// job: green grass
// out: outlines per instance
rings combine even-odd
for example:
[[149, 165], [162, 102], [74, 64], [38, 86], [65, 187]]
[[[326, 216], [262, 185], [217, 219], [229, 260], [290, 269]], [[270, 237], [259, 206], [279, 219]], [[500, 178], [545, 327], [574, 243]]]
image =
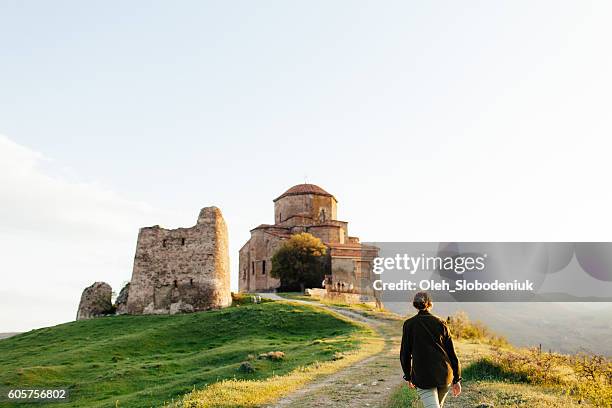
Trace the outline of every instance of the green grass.
[[318, 298], [314, 298], [305, 294], [301, 292], [279, 292], [275, 294], [286, 299], [293, 300], [299, 300], [315, 302], [320, 300]]
[[386, 403], [385, 408], [404, 408], [411, 407], [413, 402], [417, 399], [417, 393], [415, 389], [412, 389], [406, 386], [402, 385], [401, 387], [397, 388]]
[[[228, 378], [257, 380], [288, 373], [299, 367], [322, 361], [331, 361], [336, 354], [356, 349], [359, 345], [353, 334], [363, 329], [317, 308], [272, 302], [260, 304], [248, 304], [217, 311], [171, 316], [117, 316], [69, 323], [33, 331], [0, 341], [0, 388], [71, 388], [71, 402], [52, 406], [71, 407], [138, 407], [159, 406], [197, 388]], [[255, 359], [251, 356], [270, 351], [284, 351], [284, 360]], [[241, 363], [250, 358], [255, 373], [242, 373], [238, 369]], [[0, 403], [5, 408], [9, 403]]]

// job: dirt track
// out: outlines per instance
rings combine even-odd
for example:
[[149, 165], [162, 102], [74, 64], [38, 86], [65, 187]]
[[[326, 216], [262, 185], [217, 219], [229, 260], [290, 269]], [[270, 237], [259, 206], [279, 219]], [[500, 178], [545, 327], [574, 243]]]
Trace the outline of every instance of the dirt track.
[[[380, 334], [385, 340], [385, 345], [383, 351], [322, 379], [314, 381], [276, 402], [269, 408], [284, 407], [383, 407], [393, 389], [402, 382], [402, 375], [399, 363], [399, 350], [400, 332], [398, 322], [367, 317], [357, 312], [338, 307], [332, 307], [313, 302], [290, 300], [297, 303], [301, 303], [334, 311], [354, 321], [364, 323]], [[261, 293], [262, 297], [275, 300], [288, 300], [275, 294]]]

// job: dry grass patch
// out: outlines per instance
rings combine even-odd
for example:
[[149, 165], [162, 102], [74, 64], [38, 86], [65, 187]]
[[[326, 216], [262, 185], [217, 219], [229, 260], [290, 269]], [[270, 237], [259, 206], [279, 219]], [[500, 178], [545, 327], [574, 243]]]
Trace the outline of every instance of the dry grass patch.
[[[271, 403], [304, 386], [315, 379], [332, 374], [365, 358], [383, 351], [385, 341], [364, 325], [360, 325], [362, 330], [352, 334], [351, 339], [359, 344], [359, 349], [342, 353], [342, 355], [334, 355], [333, 361], [317, 362], [299, 367], [285, 375], [275, 375], [265, 379], [256, 380], [234, 379], [227, 379], [212, 384], [200, 390], [196, 390], [184, 396], [181, 400], [170, 405], [175, 408], [213, 408], [236, 407], [255, 407]], [[334, 314], [338, 319], [347, 320], [344, 316]]]

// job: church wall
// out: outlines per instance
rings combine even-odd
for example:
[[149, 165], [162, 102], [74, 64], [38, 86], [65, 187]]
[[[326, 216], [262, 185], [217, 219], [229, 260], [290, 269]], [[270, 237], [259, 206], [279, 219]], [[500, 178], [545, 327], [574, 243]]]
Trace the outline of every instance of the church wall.
[[322, 214], [320, 210], [323, 210], [325, 220], [335, 220], [337, 216], [337, 211], [336, 200], [332, 197], [313, 194], [304, 194], [300, 195], [292, 195], [281, 198], [275, 202], [275, 223], [280, 223], [295, 215], [302, 215], [307, 216], [318, 222]]
[[241, 250], [239, 261], [239, 269], [243, 274], [245, 269], [247, 270], [247, 278], [239, 280], [239, 290], [242, 292], [250, 292], [272, 290], [280, 286], [280, 281], [271, 276], [272, 264], [270, 259], [282, 242], [282, 238], [275, 235], [266, 233], [265, 229], [257, 229], [252, 231], [248, 245]]
[[308, 228], [308, 232], [314, 236], [320, 239], [325, 243], [344, 243], [344, 238], [345, 236], [344, 231], [341, 227], [337, 226], [312, 226]]
[[355, 264], [353, 259], [349, 258], [336, 258], [332, 256], [331, 269], [332, 269], [333, 283], [340, 282], [344, 282], [348, 284], [352, 283], [354, 284], [356, 276], [355, 275]]
[[250, 247], [251, 239], [240, 249], [239, 254], [239, 292], [248, 292], [250, 284], [250, 267], [249, 269], [250, 261]]

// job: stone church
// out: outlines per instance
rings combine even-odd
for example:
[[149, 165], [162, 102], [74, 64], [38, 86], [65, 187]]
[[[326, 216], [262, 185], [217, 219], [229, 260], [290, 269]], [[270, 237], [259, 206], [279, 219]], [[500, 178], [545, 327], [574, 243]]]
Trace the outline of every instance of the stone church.
[[321, 239], [328, 249], [331, 267], [331, 275], [326, 276], [324, 285], [327, 292], [354, 294], [360, 296], [375, 296], [371, 287], [372, 277], [372, 259], [377, 256], [377, 248], [361, 244], [358, 237], [348, 236], [348, 222], [337, 219], [337, 201], [335, 197], [317, 185], [311, 184], [300, 184], [290, 188], [274, 200], [274, 224], [262, 224], [251, 230], [251, 237], [239, 251], [239, 291], [244, 292], [254, 292], [275, 291], [280, 285], [280, 281], [271, 276], [271, 258], [281, 244], [293, 234], [307, 232]]

